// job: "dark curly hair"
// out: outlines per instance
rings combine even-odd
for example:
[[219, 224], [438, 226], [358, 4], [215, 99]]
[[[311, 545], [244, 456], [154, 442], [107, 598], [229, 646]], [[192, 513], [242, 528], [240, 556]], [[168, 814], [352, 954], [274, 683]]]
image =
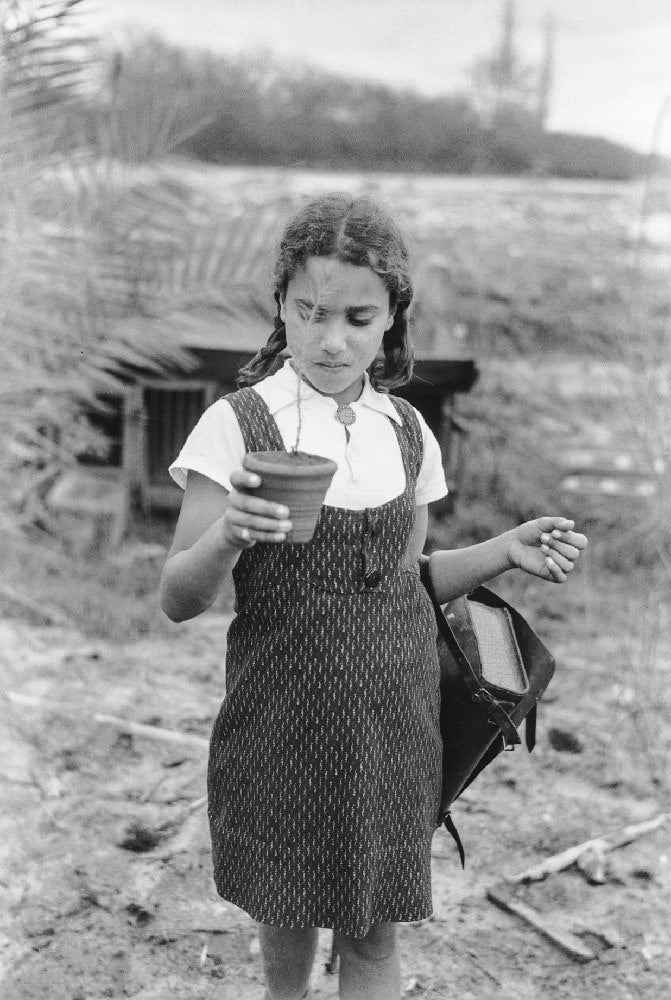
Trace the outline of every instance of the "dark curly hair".
[[343, 193], [329, 193], [306, 203], [288, 223], [281, 240], [275, 267], [275, 298], [277, 310], [274, 320], [274, 329], [265, 345], [248, 364], [241, 369], [237, 381], [240, 386], [254, 385], [278, 367], [278, 354], [286, 347], [286, 330], [280, 315], [280, 306], [292, 278], [309, 257], [332, 256], [343, 262], [371, 268], [382, 280], [389, 293], [391, 307], [396, 309], [392, 326], [384, 334], [382, 344], [383, 356], [376, 358], [369, 371], [372, 384], [376, 389], [385, 391], [407, 384], [412, 377], [413, 356], [408, 334], [407, 310], [413, 297], [408, 248], [398, 227], [389, 213], [372, 199]]

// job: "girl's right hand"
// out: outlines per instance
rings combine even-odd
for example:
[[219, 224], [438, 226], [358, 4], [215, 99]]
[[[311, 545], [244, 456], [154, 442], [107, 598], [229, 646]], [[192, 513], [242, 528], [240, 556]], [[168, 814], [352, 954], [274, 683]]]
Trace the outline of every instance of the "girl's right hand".
[[255, 497], [252, 491], [261, 484], [260, 476], [245, 470], [240, 470], [231, 474], [232, 489], [228, 495], [226, 510], [221, 521], [224, 539], [228, 544], [242, 549], [251, 547], [258, 541], [268, 543], [280, 543], [285, 541], [287, 534], [292, 528], [288, 507]]

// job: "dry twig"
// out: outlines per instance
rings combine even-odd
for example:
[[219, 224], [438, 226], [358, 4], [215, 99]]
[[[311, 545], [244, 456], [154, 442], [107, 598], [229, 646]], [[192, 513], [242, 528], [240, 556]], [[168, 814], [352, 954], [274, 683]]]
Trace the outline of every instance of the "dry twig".
[[586, 962], [592, 960], [597, 956], [587, 948], [577, 936], [555, 917], [540, 914], [533, 908], [512, 896], [507, 886], [503, 883], [492, 887], [487, 892], [487, 898], [504, 910], [518, 916], [533, 927], [577, 962]]
[[648, 833], [655, 831], [667, 822], [670, 814], [661, 814], [653, 819], [624, 827], [621, 831], [608, 837], [595, 838], [577, 845], [546, 859], [539, 864], [513, 876], [487, 890], [487, 898], [504, 910], [518, 916], [537, 930], [576, 961], [585, 962], [596, 957], [568, 927], [555, 916], [543, 915], [528, 905], [513, 896], [511, 886], [544, 880], [548, 875], [560, 872], [590, 854], [601, 858], [608, 852], [628, 844]]
[[506, 882], [519, 884], [544, 880], [549, 875], [564, 870], [574, 864], [587, 852], [593, 852], [600, 855], [626, 845], [645, 835], [658, 829], [668, 821], [670, 814], [661, 814], [653, 819], [626, 826], [621, 831], [608, 837], [595, 838], [574, 846], [558, 854], [549, 857], [537, 865], [515, 875], [506, 878]]
[[[207, 749], [209, 742], [206, 738], [197, 735], [140, 723], [101, 713], [95, 713], [90, 717], [93, 722], [112, 725], [122, 732], [138, 737], [203, 749]], [[74, 706], [61, 703], [45, 701], [36, 697], [12, 691], [7, 691], [6, 695], [9, 701], [18, 705], [24, 705], [75, 717], [79, 715]]]
[[72, 627], [73, 621], [64, 613], [58, 609], [41, 603], [6, 583], [0, 583], [0, 595], [7, 597], [10, 601], [35, 614], [50, 624], [65, 627]]

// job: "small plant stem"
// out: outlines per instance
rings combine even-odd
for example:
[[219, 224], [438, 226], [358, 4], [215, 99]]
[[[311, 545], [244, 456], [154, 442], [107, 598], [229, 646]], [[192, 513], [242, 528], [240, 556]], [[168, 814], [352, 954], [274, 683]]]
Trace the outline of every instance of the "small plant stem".
[[300, 438], [302, 427], [302, 406], [301, 387], [302, 379], [298, 364], [296, 364], [296, 373], [298, 381], [297, 390], [297, 418], [298, 416], [296, 437], [294, 446], [292, 451], [295, 455], [299, 450]]

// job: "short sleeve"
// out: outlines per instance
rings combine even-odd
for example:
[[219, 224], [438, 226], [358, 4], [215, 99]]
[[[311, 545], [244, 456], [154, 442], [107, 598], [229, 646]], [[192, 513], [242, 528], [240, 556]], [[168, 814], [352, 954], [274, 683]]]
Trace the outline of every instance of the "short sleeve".
[[417, 481], [415, 502], [417, 506], [428, 504], [447, 495], [447, 488], [440, 447], [434, 435], [419, 412], [415, 411], [420, 425], [423, 441], [423, 458]]
[[188, 437], [175, 461], [169, 466], [169, 473], [180, 488], [185, 489], [189, 471], [194, 471], [206, 476], [230, 491], [231, 487], [230, 476], [232, 472], [240, 469], [245, 452], [244, 440], [236, 417], [230, 404], [223, 398], [213, 403], [202, 415]]

